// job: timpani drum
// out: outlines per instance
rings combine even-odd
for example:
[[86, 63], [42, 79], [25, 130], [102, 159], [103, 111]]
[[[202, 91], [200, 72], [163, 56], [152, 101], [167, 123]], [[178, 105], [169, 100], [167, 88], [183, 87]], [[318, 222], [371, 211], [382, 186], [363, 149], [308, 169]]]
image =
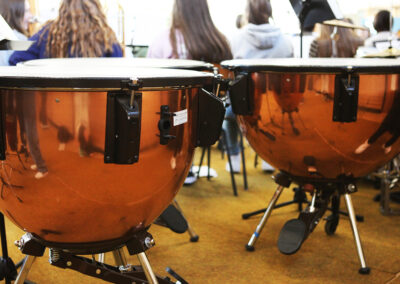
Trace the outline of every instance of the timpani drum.
[[[49, 58], [47, 59], [38, 59], [19, 63], [19, 66], [30, 67], [43, 67], [59, 69], [65, 69], [72, 68], [76, 69], [85, 68], [96, 69], [105, 67], [114, 69], [125, 68], [159, 68], [176, 69], [200, 71], [213, 71], [214, 65], [202, 61], [190, 60], [141, 58]], [[42, 124], [46, 125], [50, 123], [55, 127], [59, 129], [63, 132], [74, 133], [74, 135], [79, 135], [79, 126], [76, 125], [74, 117], [70, 116], [63, 117], [58, 114], [54, 116], [48, 112], [49, 122], [43, 115], [39, 115]], [[89, 96], [80, 91], [79, 97], [70, 96], [70, 92], [58, 92], [57, 96], [63, 99], [64, 103], [64, 107], [71, 109], [71, 112], [74, 112], [74, 100], [86, 100], [86, 103], [92, 106], [91, 116], [99, 116], [102, 112], [98, 105], [98, 100], [93, 96]], [[42, 105], [41, 109], [47, 109], [48, 102], [46, 97], [53, 92], [41, 92], [38, 96], [38, 102]], [[80, 112], [83, 121], [92, 129], [97, 128], [99, 125], [92, 120], [88, 118], [86, 112]], [[94, 137], [94, 141], [101, 141], [101, 137]], [[93, 136], [101, 133], [101, 131], [94, 131]], [[209, 89], [212, 89], [212, 86], [205, 86]], [[53, 109], [50, 105], [48, 109]], [[103, 145], [94, 145], [100, 147]]]
[[328, 179], [336, 179], [342, 175], [357, 177], [366, 175], [395, 157], [400, 152], [400, 103], [399, 84], [400, 60], [390, 59], [257, 59], [255, 60], [234, 60], [222, 62], [222, 67], [231, 70], [235, 76], [230, 92], [233, 109], [238, 116], [238, 120], [250, 144], [261, 157], [277, 168], [294, 176]]
[[[18, 226], [54, 247], [64, 248], [66, 244], [117, 242], [132, 233], [145, 229], [157, 218], [170, 203], [183, 183], [191, 165], [195, 146], [212, 145], [219, 137], [225, 109], [221, 101], [202, 87], [214, 84], [213, 74], [195, 71], [151, 68], [103, 67], [60, 68], [56, 66], [36, 67], [17, 66], [0, 68], [0, 85], [3, 101], [2, 108], [7, 110], [5, 114], [5, 130], [2, 136], [0, 153], [3, 159], [1, 173], [3, 183], [0, 201], [0, 207], [4, 214]], [[5, 98], [8, 90], [14, 90], [16, 109], [9, 108]], [[17, 137], [9, 137], [16, 134], [7, 121], [13, 119], [17, 120]], [[21, 152], [24, 143], [28, 144], [29, 152]], [[10, 140], [18, 143], [10, 148]]]

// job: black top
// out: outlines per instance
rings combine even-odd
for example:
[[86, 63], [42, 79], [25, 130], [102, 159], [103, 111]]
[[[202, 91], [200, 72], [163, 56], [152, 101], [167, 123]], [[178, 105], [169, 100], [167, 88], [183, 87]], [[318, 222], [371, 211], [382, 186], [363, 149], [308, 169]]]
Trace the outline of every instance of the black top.
[[214, 76], [210, 73], [196, 71], [171, 69], [149, 68], [104, 67], [88, 68], [82, 66], [79, 68], [60, 68], [56, 66], [50, 67], [26, 67], [22, 66], [12, 67], [9, 66], [5, 67], [0, 67], [0, 88], [6, 89], [13, 88], [31, 90], [39, 89], [54, 90], [60, 89], [73, 91], [86, 90], [117, 90], [126, 88], [128, 82], [140, 80], [143, 88], [183, 87], [198, 86], [202, 86], [212, 84]]
[[220, 64], [223, 68], [236, 71], [253, 72], [269, 71], [274, 72], [289, 72], [312, 73], [345, 73], [349, 72], [353, 73], [374, 74], [389, 74], [400, 73], [400, 60], [396, 59], [378, 59], [356, 58], [273, 58], [271, 59], [243, 59], [224, 61]]

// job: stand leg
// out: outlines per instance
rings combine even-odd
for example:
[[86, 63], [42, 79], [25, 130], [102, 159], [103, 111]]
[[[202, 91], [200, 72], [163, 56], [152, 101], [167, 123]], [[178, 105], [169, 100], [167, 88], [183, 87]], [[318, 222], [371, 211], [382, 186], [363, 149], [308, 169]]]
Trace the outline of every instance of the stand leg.
[[210, 180], [211, 176], [210, 178], [210, 174], [211, 158], [211, 148], [209, 147], [207, 147], [207, 161], [208, 165], [206, 166], [208, 166], [207, 171], [207, 180]]
[[198, 172], [197, 173], [197, 177], [201, 176], [200, 175], [200, 171], [204, 158], [205, 152], [207, 148], [202, 148], [202, 152], [199, 164]]
[[380, 203], [381, 207], [381, 211], [383, 215], [390, 215], [390, 206], [389, 208], [390, 200], [390, 182], [388, 176], [388, 172], [389, 170], [387, 165], [384, 171], [386, 172], [381, 180], [381, 198]]
[[223, 137], [226, 153], [227, 151], [228, 160], [230, 171], [231, 180], [234, 194], [234, 196], [238, 196], [237, 191], [237, 189], [235, 181], [234, 174], [232, 168], [231, 157], [229, 148], [227, 142], [226, 132], [224, 130], [223, 133]]
[[[309, 203], [305, 194], [301, 189], [298, 189], [298, 191], [295, 191], [295, 195], [293, 200], [291, 201], [285, 202], [275, 205], [273, 209], [276, 209], [298, 203], [298, 208], [300, 213], [302, 210], [302, 205], [303, 203], [307, 204]], [[263, 213], [268, 209], [266, 208], [265, 208], [255, 211], [243, 214], [242, 215], [242, 219], [247, 219], [253, 216], [258, 214]], [[358, 217], [357, 215], [357, 219], [358, 221]]]
[[102, 253], [98, 255], [98, 262], [103, 263], [105, 262], [105, 255], [106, 254]]
[[158, 284], [157, 278], [156, 277], [152, 269], [145, 253], [144, 252], [137, 254], [140, 263], [142, 267], [147, 279], [149, 283], [150, 284]]
[[116, 250], [115, 251], [114, 249], [113, 254], [116, 265], [117, 266], [125, 266], [127, 265], [127, 261], [124, 253], [122, 248]]
[[187, 220], [187, 219], [184, 215], [182, 210], [177, 201], [174, 199], [172, 203], [180, 212], [182, 215], [186, 220], [188, 227], [188, 232], [190, 236], [190, 241], [193, 242], [197, 242], [199, 240], [199, 236], [198, 236], [190, 225], [190, 224]]
[[247, 174], [246, 169], [245, 157], [243, 141], [243, 136], [240, 132], [240, 141], [242, 164], [243, 171], [244, 187], [245, 190], [248, 190]]
[[15, 284], [24, 284], [25, 281], [36, 257], [28, 255], [25, 259], [25, 260], [20, 271], [18, 276], [14, 283]]
[[[263, 213], [268, 209], [266, 208], [262, 208], [264, 209], [259, 209], [259, 210], [248, 213], [242, 214], [242, 219], [247, 219], [253, 216]], [[293, 200], [292, 201], [284, 202], [277, 205], [275, 205], [273, 209], [279, 209], [279, 208], [291, 205], [297, 203], [297, 201]]]
[[354, 209], [353, 206], [350, 194], [346, 192], [345, 197], [345, 198], [347, 209], [349, 213], [349, 217], [354, 237], [356, 244], [357, 251], [359, 258], [361, 266], [360, 270], [359, 268], [359, 273], [362, 274], [369, 274], [370, 270], [370, 268], [366, 266], [366, 264], [364, 256], [360, 239], [358, 231], [357, 226]]
[[[7, 242], [6, 235], [5, 220], [4, 216], [1, 212], [0, 214], [0, 227], [1, 239], [1, 243], [3, 258], [4, 259], [6, 263], [6, 267], [4, 267], [5, 271], [7, 271], [8, 262], [9, 260]], [[5, 275], [5, 283], [7, 284], [11, 284], [11, 280], [10, 276], [8, 272], [6, 272]]]
[[274, 208], [276, 203], [280, 196], [284, 188], [283, 186], [279, 185], [272, 198], [261, 220], [251, 238], [245, 248], [249, 251], [254, 251], [254, 245], [258, 238], [268, 219], [271, 213]]

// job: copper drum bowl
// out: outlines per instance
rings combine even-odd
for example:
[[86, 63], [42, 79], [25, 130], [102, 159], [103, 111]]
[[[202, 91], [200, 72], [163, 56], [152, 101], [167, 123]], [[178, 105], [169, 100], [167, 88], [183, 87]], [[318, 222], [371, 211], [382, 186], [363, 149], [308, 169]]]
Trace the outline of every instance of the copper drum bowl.
[[[56, 247], [65, 244], [95, 243], [117, 240], [149, 226], [170, 203], [182, 185], [190, 167], [195, 147], [212, 144], [218, 138], [224, 114], [223, 104], [211, 94], [203, 90], [203, 86], [213, 85], [214, 78], [212, 74], [195, 71], [151, 68], [103, 67], [90, 68], [83, 66], [79, 68], [35, 67], [0, 67], [0, 85], [3, 102], [1, 106], [5, 110], [6, 160], [2, 162], [1, 177], [2, 184], [0, 208], [8, 218], [21, 228]], [[210, 107], [214, 110], [214, 118], [204, 115]], [[38, 174], [43, 165], [48, 169], [47, 175]]]
[[222, 62], [222, 66], [232, 71], [235, 76], [230, 92], [233, 109], [238, 116], [238, 120], [243, 131], [250, 144], [259, 155], [275, 167], [294, 176], [319, 179], [337, 179], [344, 176], [358, 177], [366, 175], [396, 156], [400, 150], [400, 116], [399, 83], [400, 61], [393, 59], [259, 59], [255, 60], [235, 60]]

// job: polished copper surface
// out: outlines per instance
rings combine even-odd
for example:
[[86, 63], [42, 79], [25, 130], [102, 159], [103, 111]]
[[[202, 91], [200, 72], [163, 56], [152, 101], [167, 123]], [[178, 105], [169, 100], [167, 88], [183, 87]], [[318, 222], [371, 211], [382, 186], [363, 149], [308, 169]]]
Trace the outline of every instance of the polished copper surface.
[[277, 168], [298, 176], [316, 178], [326, 178], [333, 179], [343, 175], [351, 175], [358, 177], [368, 174], [391, 159], [400, 152], [400, 143], [398, 139], [400, 133], [400, 118], [399, 75], [391, 74], [373, 75], [361, 74], [359, 88], [358, 117], [356, 122], [344, 123], [333, 121], [333, 105], [335, 78], [335, 74], [320, 74], [275, 72], [256, 72], [251, 74], [251, 80], [256, 89], [251, 95], [254, 100], [255, 109], [252, 116], [237, 116], [240, 124], [250, 144], [261, 157]]
[[[119, 238], [130, 232], [150, 225], [170, 203], [183, 183], [190, 167], [194, 151], [197, 121], [197, 106], [198, 87], [176, 90], [143, 91], [141, 135], [139, 162], [131, 165], [104, 164], [104, 157], [106, 110], [106, 93], [92, 92], [47, 92], [13, 91], [2, 90], [1, 94], [6, 97], [7, 160], [1, 164], [1, 190], [0, 207], [7, 217], [21, 228], [37, 235], [48, 242], [67, 243], [80, 243], [104, 241]], [[160, 145], [158, 125], [161, 105], [168, 105], [172, 112], [188, 109], [188, 122], [171, 128], [171, 135], [177, 136], [166, 145]], [[40, 164], [44, 164], [49, 172], [42, 174], [38, 174]], [[43, 156], [43, 162], [38, 157], [38, 152]]]

